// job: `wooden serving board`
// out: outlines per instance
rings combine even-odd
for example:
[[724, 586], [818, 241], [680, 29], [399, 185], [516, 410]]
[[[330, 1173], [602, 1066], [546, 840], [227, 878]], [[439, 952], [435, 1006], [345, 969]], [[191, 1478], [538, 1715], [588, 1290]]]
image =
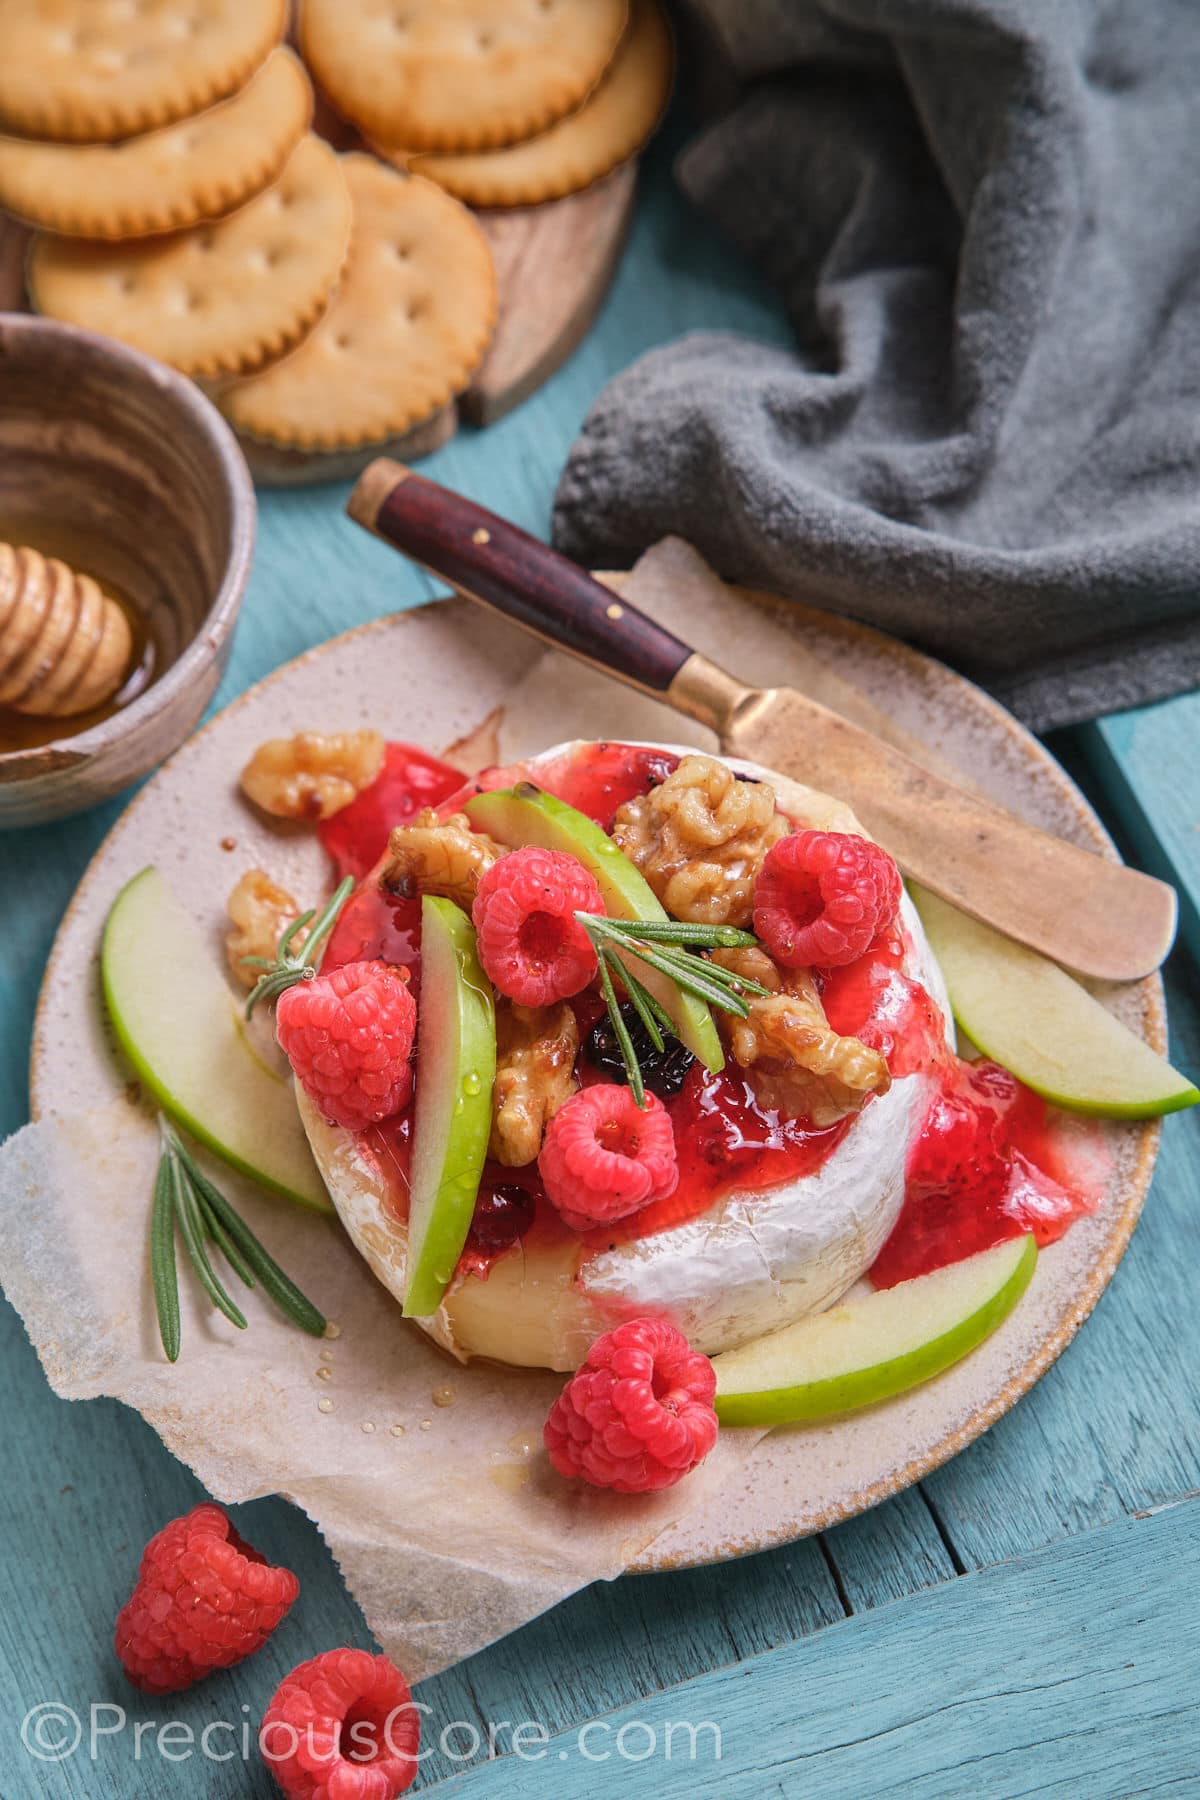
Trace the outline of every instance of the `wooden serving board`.
[[[484, 361], [460, 399], [402, 436], [354, 450], [315, 452], [289, 450], [243, 436], [242, 443], [253, 476], [263, 486], [288, 487], [351, 479], [381, 453], [409, 462], [432, 453], [453, 438], [461, 418], [478, 427], [494, 423], [541, 386], [579, 344], [596, 314], [616, 268], [632, 212], [636, 186], [636, 163], [629, 163], [581, 193], [537, 207], [482, 211], [477, 215], [491, 245], [496, 267], [499, 306], [496, 330]], [[30, 231], [10, 215], [0, 212], [0, 311], [28, 308], [23, 271]]]
[[482, 211], [477, 215], [491, 245], [496, 269], [500, 305], [497, 326], [488, 354], [458, 406], [463, 417], [478, 427], [493, 423], [535, 391], [577, 347], [591, 324], [616, 269], [632, 214], [636, 185], [636, 163], [628, 163], [586, 191], [535, 207]]
[[28, 302], [25, 284], [25, 261], [32, 232], [9, 214], [0, 209], [0, 312], [16, 312], [28, 310]]

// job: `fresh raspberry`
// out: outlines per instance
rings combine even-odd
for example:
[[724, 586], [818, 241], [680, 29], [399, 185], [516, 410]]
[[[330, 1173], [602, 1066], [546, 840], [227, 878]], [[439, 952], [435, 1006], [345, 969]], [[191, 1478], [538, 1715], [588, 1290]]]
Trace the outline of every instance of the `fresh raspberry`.
[[266, 1710], [259, 1736], [260, 1751], [287, 1800], [389, 1800], [407, 1790], [416, 1775], [420, 1722], [406, 1679], [387, 1657], [349, 1648], [328, 1651], [299, 1665], [284, 1678]]
[[551, 1408], [544, 1429], [544, 1441], [554, 1467], [562, 1474], [621, 1492], [643, 1492], [672, 1486], [709, 1454], [717, 1439], [718, 1421], [712, 1405], [717, 1377], [709, 1358], [691, 1350], [685, 1336], [665, 1319], [641, 1318], [623, 1324], [594, 1341], [584, 1363]]
[[549, 1123], [537, 1163], [547, 1195], [568, 1227], [579, 1232], [626, 1217], [646, 1205], [670, 1195], [679, 1180], [672, 1122], [658, 1097], [647, 1092], [644, 1107], [639, 1108], [628, 1086], [598, 1083], [578, 1091], [559, 1108]]
[[300, 1589], [292, 1572], [271, 1565], [236, 1533], [222, 1508], [206, 1502], [164, 1527], [145, 1547], [134, 1592], [116, 1620], [115, 1651], [132, 1683], [145, 1691], [160, 1694], [184, 1689], [216, 1668], [231, 1666], [258, 1650], [288, 1612]]
[[410, 1097], [413, 1077], [410, 1062], [416, 1023], [416, 1009], [407, 971], [377, 960], [350, 963], [287, 989], [279, 998], [276, 1011], [277, 1038], [303, 1088], [327, 1120], [356, 1131], [398, 1113]]
[[900, 874], [893, 859], [871, 840], [852, 834], [806, 830], [780, 838], [768, 851], [756, 881], [754, 899], [754, 930], [776, 961], [787, 968], [830, 967], [851, 963], [863, 955], [878, 932], [890, 926], [897, 916], [902, 892]]
[[480, 880], [472, 914], [477, 933], [480, 963], [498, 989], [521, 1005], [538, 1006], [565, 1000], [582, 990], [597, 973], [597, 956], [584, 929], [573, 916], [576, 911], [603, 914], [604, 905], [598, 886], [589, 871], [571, 854], [527, 846], [501, 857]]

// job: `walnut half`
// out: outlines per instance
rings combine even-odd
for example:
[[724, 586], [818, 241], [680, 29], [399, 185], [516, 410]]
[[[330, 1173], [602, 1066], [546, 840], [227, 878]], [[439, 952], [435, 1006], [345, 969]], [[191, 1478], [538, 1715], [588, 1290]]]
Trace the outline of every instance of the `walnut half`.
[[497, 1070], [493, 1094], [493, 1123], [488, 1153], [509, 1168], [532, 1164], [540, 1152], [546, 1125], [557, 1110], [578, 1088], [574, 1067], [580, 1041], [574, 1012], [566, 1002], [546, 1007], [526, 1007], [498, 998], [496, 1010]]
[[273, 817], [310, 822], [327, 819], [345, 807], [381, 773], [386, 746], [381, 734], [370, 729], [337, 734], [302, 732], [289, 739], [272, 739], [260, 744], [241, 774], [241, 789], [252, 802]]
[[611, 833], [620, 849], [636, 864], [663, 905], [679, 920], [714, 925], [746, 926], [752, 917], [754, 883], [768, 849], [789, 830], [788, 820], [777, 812], [775, 791], [768, 783], [740, 778], [713, 756], [687, 755], [658, 787], [618, 808]]
[[793, 1118], [805, 1118], [820, 1128], [860, 1109], [869, 1095], [886, 1093], [892, 1081], [884, 1057], [855, 1038], [839, 1036], [830, 1026], [809, 971], [780, 969], [763, 950], [747, 948], [715, 951], [713, 959], [726, 968], [771, 990], [766, 998], [751, 999], [746, 1019], [723, 1013], [720, 1023], [734, 1061], [744, 1069], [759, 1104]]
[[502, 848], [485, 834], [473, 832], [466, 814], [458, 813], [441, 822], [432, 807], [421, 810], [409, 824], [394, 828], [389, 836], [388, 859], [382, 881], [391, 891], [408, 895], [429, 893], [447, 897], [470, 913], [480, 878], [503, 853]]
[[[259, 969], [247, 966], [243, 959], [252, 955], [273, 960], [284, 929], [302, 910], [289, 892], [280, 886], [261, 868], [252, 868], [242, 875], [230, 894], [227, 903], [230, 926], [225, 939], [226, 955], [231, 972], [238, 983], [248, 989], [253, 987], [263, 972]], [[307, 933], [301, 930], [295, 943], [302, 944]]]

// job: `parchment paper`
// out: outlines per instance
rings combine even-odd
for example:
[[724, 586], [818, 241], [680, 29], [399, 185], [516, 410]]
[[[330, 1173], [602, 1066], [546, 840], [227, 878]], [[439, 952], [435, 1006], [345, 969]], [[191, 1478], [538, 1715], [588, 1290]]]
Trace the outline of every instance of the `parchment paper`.
[[[315, 1341], [230, 1277], [227, 1285], [250, 1322], [242, 1333], [207, 1304], [178, 1246], [183, 1348], [174, 1367], [162, 1355], [151, 1295], [147, 1233], [158, 1142], [153, 1111], [132, 1093], [106, 1107], [29, 1125], [0, 1148], [0, 1284], [21, 1315], [55, 1392], [70, 1400], [113, 1395], [138, 1410], [219, 1501], [231, 1503], [278, 1491], [300, 1505], [319, 1527], [378, 1640], [415, 1681], [483, 1647], [593, 1580], [613, 1578], [661, 1532], [713, 1493], [762, 1434], [726, 1431], [703, 1467], [667, 1493], [644, 1497], [605, 1495], [556, 1477], [544, 1452], [540, 1430], [563, 1377], [455, 1363], [407, 1322], [336, 1223], [269, 1200], [214, 1159], [199, 1158], [296, 1282], [322, 1308], [337, 1335]], [[580, 733], [708, 737], [657, 705], [550, 654], [511, 690], [488, 736], [497, 760], [523, 756], [563, 736], [564, 698]], [[220, 915], [225, 893], [213, 891], [213, 916]]]
[[541, 1425], [563, 1377], [455, 1364], [408, 1323], [332, 1220], [295, 1212], [264, 1199], [213, 1161], [205, 1166], [302, 1288], [321, 1305], [337, 1335], [318, 1341], [280, 1318], [260, 1295], [228, 1282], [250, 1323], [243, 1333], [206, 1305], [180, 1249], [183, 1350], [173, 1367], [161, 1352], [150, 1289], [146, 1222], [159, 1144], [151, 1116], [137, 1101], [121, 1100], [106, 1108], [26, 1126], [0, 1150], [0, 1275], [58, 1394], [72, 1400], [112, 1394], [138, 1410], [219, 1501], [232, 1503], [279, 1491], [299, 1504], [318, 1525], [380, 1643], [414, 1681], [470, 1654], [596, 1578], [611, 1578], [668, 1524], [724, 1479], [759, 1434], [727, 1431], [702, 1469], [666, 1494], [644, 1497], [606, 1495], [557, 1478], [542, 1448]]
[[[378, 1639], [415, 1680], [475, 1651], [594, 1579], [613, 1577], [664, 1531], [691, 1550], [725, 1542], [755, 1548], [779, 1528], [780, 1504], [764, 1474], [760, 1496], [752, 1478], [782, 1439], [773, 1437], [745, 1469], [759, 1433], [726, 1431], [706, 1465], [666, 1495], [636, 1500], [579, 1490], [555, 1478], [541, 1448], [541, 1425], [562, 1378], [453, 1364], [402, 1318], [334, 1223], [269, 1199], [214, 1162], [208, 1169], [276, 1256], [333, 1321], [338, 1335], [314, 1341], [231, 1281], [250, 1323], [242, 1334], [206, 1306], [181, 1257], [182, 1359], [173, 1369], [161, 1353], [150, 1295], [147, 1232], [157, 1135], [102, 1034], [92, 943], [76, 921], [52, 972], [55, 1093], [40, 1088], [46, 1118], [0, 1147], [0, 1284], [23, 1317], [55, 1391], [69, 1399], [113, 1394], [138, 1409], [219, 1500], [231, 1502], [280, 1491], [317, 1522]], [[924, 760], [973, 772], [993, 794], [1068, 837], [1080, 835], [1078, 796], [1031, 785], [1029, 750], [959, 700], [934, 665], [907, 663], [897, 684], [897, 651], [849, 641], [861, 687], [846, 684], [836, 649], [816, 655], [795, 632], [796, 609], [763, 610], [723, 584], [677, 539], [649, 550], [629, 580], [628, 596], [750, 681], [788, 680], [909, 750], [915, 743], [892, 713], [919, 730]], [[1092, 1265], [1112, 1267], [1113, 1218], [1096, 1217], [1044, 1255], [1027, 1302], [981, 1352], [885, 1410], [805, 1434], [781, 1475], [790, 1530], [814, 1528], [907, 1480], [1008, 1405], [1015, 1373], [1071, 1335]], [[210, 903], [213, 955], [223, 898], [246, 859], [264, 861], [306, 899], [319, 858], [250, 819], [233, 794], [239, 758], [272, 731], [381, 723], [394, 676], [384, 663], [367, 707], [361, 659], [345, 680], [321, 657], [231, 711], [184, 752], [191, 787], [154, 812], [159, 838], [132, 824], [83, 911], [97, 926], [118, 886], [153, 856], [203, 915]], [[512, 761], [571, 735], [712, 742], [698, 727], [552, 652], [531, 664], [520, 640], [480, 624], [466, 639], [451, 614], [410, 615], [405, 644], [428, 705], [387, 724], [431, 744], [457, 738], [469, 762]], [[1141, 1136], [1125, 1131], [1116, 1145], [1124, 1159], [1109, 1211], [1133, 1218], [1149, 1172], [1136, 1162]], [[79, 1118], [64, 1112], [73, 1091], [114, 1099]], [[1158, 1018], [1131, 989], [1123, 1014], [1136, 1029]], [[700, 1525], [696, 1540], [669, 1529], [685, 1518]], [[363, 657], [376, 669], [374, 638], [363, 636]], [[720, 1491], [731, 1477], [736, 1507]]]

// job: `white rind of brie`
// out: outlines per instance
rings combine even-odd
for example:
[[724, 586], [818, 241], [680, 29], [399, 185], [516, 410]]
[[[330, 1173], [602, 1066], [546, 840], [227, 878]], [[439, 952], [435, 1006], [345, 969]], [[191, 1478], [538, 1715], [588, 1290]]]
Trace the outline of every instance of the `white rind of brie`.
[[[886, 1094], [868, 1102], [820, 1169], [774, 1188], [726, 1195], [696, 1219], [604, 1251], [588, 1252], [577, 1242], [531, 1247], [519, 1244], [496, 1259], [485, 1276], [456, 1277], [434, 1317], [419, 1322], [432, 1337], [461, 1360], [480, 1355], [511, 1364], [565, 1370], [577, 1368], [594, 1338], [623, 1319], [648, 1313], [672, 1319], [697, 1349], [716, 1355], [834, 1304], [870, 1267], [900, 1215], [909, 1145], [923, 1118], [928, 1099], [927, 1079], [919, 1076], [896, 1080]], [[390, 1208], [384, 1181], [351, 1132], [324, 1122], [297, 1086], [301, 1118], [334, 1204], [355, 1246], [398, 1300], [403, 1298], [407, 1233]], [[729, 758], [732, 768], [772, 782], [784, 811], [803, 824], [860, 832], [862, 828], [842, 804], [744, 760]], [[927, 987], [952, 1029], [944, 984], [914, 908], [905, 895], [901, 914], [914, 948], [904, 971]], [[535, 760], [547, 760], [571, 746], [560, 744]]]

